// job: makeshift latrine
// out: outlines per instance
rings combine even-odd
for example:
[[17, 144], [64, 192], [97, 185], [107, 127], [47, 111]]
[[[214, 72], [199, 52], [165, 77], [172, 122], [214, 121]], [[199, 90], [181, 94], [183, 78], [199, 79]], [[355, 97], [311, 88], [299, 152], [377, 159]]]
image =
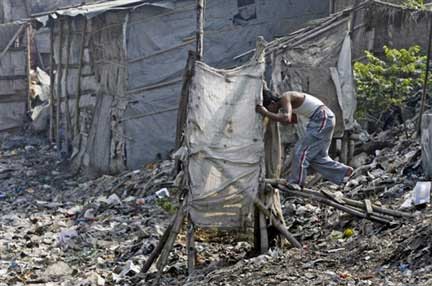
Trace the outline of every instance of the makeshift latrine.
[[[291, 90], [306, 92], [315, 96], [322, 100], [336, 115], [336, 125], [334, 138], [342, 138], [347, 130], [352, 130], [354, 123], [354, 114], [356, 107], [356, 102], [351, 63], [351, 40], [349, 35], [350, 27], [351, 13], [339, 13], [286, 37], [275, 40], [266, 46], [271, 59], [272, 74], [271, 79], [271, 87], [279, 94]], [[299, 137], [303, 136], [305, 128], [304, 119], [300, 117], [299, 122], [295, 127], [289, 126], [282, 128], [283, 138], [282, 143], [292, 143], [296, 141], [295, 132]], [[347, 162], [348, 147], [345, 143], [345, 156], [343, 160]]]
[[4, 131], [10, 129], [19, 127], [23, 125], [26, 114], [27, 96], [29, 88], [28, 84], [27, 53], [27, 24], [19, 23], [0, 24], [0, 131]]
[[[193, 62], [191, 70], [192, 76], [188, 89], [187, 114], [185, 122], [185, 132], [183, 143], [177, 154], [181, 158], [184, 169], [182, 188], [186, 191], [183, 202], [172, 223], [166, 231], [158, 246], [153, 252], [143, 269], [144, 273], [159, 256], [158, 264], [158, 280], [162, 272], [171, 249], [185, 218], [188, 217], [188, 261], [189, 271], [193, 270], [195, 258], [194, 235], [194, 227], [239, 230], [246, 230], [255, 219], [255, 227], [260, 241], [262, 253], [268, 249], [267, 217], [276, 229], [296, 247], [302, 246], [285, 228], [283, 218], [278, 215], [279, 198], [272, 190], [265, 197], [264, 180], [266, 175], [265, 164], [265, 127], [270, 128], [255, 111], [255, 106], [262, 103], [263, 80], [265, 68], [264, 44], [261, 38], [257, 43], [258, 51], [246, 64], [230, 70], [215, 69], [199, 61]], [[254, 218], [254, 207], [260, 213]], [[270, 199], [260, 200], [259, 196]], [[276, 198], [273, 202], [270, 198]]]
[[[99, 4], [94, 4], [56, 11], [47, 17], [39, 17], [40, 21], [53, 27], [55, 60], [57, 66], [61, 49], [63, 72], [55, 74], [55, 89], [68, 87], [70, 114], [65, 114], [63, 107], [59, 116], [71, 118], [70, 129], [63, 124], [60, 133], [68, 134], [73, 145], [73, 158], [76, 165], [95, 172], [114, 172], [127, 168], [136, 168], [145, 163], [167, 155], [169, 151], [174, 149], [177, 109], [187, 51], [194, 46], [195, 1], [153, 1], [149, 3], [137, 0], [117, 0]], [[256, 36], [261, 35], [268, 39], [284, 34], [303, 25], [305, 21], [327, 15], [329, 2], [313, 0], [288, 3], [282, 0], [274, 1], [225, 1], [207, 1], [206, 9], [205, 46], [207, 62], [218, 67], [232, 66], [239, 62], [232, 59], [237, 55], [253, 47]], [[84, 18], [88, 20], [82, 69], [80, 78], [78, 72]], [[79, 120], [75, 120], [76, 116], [75, 107], [78, 81], [81, 77], [81, 89]], [[69, 63], [67, 65], [68, 26], [70, 20], [72, 29]], [[80, 129], [78, 134], [70, 132]], [[59, 32], [63, 25], [63, 34]], [[77, 121], [80, 128], [76, 128]]]

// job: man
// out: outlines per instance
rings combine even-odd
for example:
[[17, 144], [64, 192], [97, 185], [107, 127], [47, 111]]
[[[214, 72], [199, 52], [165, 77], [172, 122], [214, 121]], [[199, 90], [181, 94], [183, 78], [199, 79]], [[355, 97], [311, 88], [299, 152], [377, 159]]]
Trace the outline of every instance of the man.
[[353, 169], [350, 167], [331, 159], [328, 154], [335, 125], [335, 116], [331, 110], [327, 107], [317, 98], [305, 93], [290, 91], [285, 93], [280, 97], [275, 97], [268, 89], [264, 89], [263, 100], [263, 106], [259, 105], [256, 106], [256, 111], [271, 120], [285, 124], [296, 123], [296, 116], [305, 121], [306, 125], [305, 136], [298, 141], [295, 147], [295, 151], [291, 169], [288, 181], [289, 183], [304, 186], [308, 168], [311, 167], [331, 182], [338, 184], [342, 184], [345, 177], [351, 176]]

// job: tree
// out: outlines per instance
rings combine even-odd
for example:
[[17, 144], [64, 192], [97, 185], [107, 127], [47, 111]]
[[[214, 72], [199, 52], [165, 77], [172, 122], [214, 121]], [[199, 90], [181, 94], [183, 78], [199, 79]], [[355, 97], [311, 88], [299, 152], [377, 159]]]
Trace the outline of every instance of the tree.
[[365, 51], [366, 57], [366, 63], [356, 62], [354, 65], [354, 74], [357, 86], [358, 108], [356, 116], [360, 120], [366, 120], [379, 122], [384, 112], [388, 110], [392, 107], [401, 107], [409, 98], [414, 96], [422, 87], [425, 76], [426, 56], [421, 54], [421, 48], [418, 46], [413, 46], [408, 49], [394, 49], [384, 46], [384, 55], [383, 60], [377, 57], [369, 51]]

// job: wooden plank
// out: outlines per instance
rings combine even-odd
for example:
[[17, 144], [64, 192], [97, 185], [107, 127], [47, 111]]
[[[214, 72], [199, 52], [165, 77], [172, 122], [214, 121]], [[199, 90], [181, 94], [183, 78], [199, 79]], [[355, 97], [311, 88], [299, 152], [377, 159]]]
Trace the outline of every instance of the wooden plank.
[[81, 88], [81, 80], [83, 63], [85, 46], [86, 38], [87, 23], [87, 19], [85, 16], [83, 22], [84, 20], [82, 31], [81, 43], [80, 48], [79, 64], [78, 71], [77, 90], [77, 94], [75, 104], [75, 124], [74, 135], [76, 136], [79, 134], [80, 130], [80, 110]]
[[66, 59], [66, 63], [64, 79], [65, 83], [64, 82], [65, 88], [65, 92], [64, 96], [65, 100], [65, 143], [66, 155], [69, 156], [71, 144], [70, 142], [71, 140], [71, 118], [69, 104], [69, 93], [68, 86], [69, 72], [70, 54], [72, 38], [72, 36], [70, 33], [72, 29], [72, 20], [69, 16], [67, 19], [67, 36]]
[[0, 75], [0, 81], [4, 81], [21, 80], [25, 80], [27, 79], [27, 75]]
[[50, 109], [49, 132], [49, 139], [52, 144], [54, 141], [54, 104], [55, 106], [54, 97], [54, 82], [55, 84], [54, 75], [54, 68], [55, 70], [54, 63], [54, 28], [52, 25], [50, 28], [50, 35], [51, 33], [50, 40], [50, 74], [49, 72], [50, 78], [50, 94], [49, 98], [50, 104], [49, 111]]
[[63, 54], [63, 47], [64, 23], [63, 19], [60, 19], [60, 36], [58, 50], [57, 76], [57, 88], [56, 97], [57, 101], [56, 112], [56, 142], [59, 153], [61, 150], [61, 144], [60, 131], [61, 125], [60, 127], [61, 115], [61, 92], [62, 70], [61, 65]]
[[204, 43], [203, 45], [204, 27], [204, 0], [197, 0], [197, 20], [196, 41], [196, 48], [197, 60], [202, 61], [203, 59], [203, 49]]
[[338, 197], [330, 191], [326, 190], [321, 190], [320, 192], [327, 197], [336, 202], [343, 205], [345, 204], [345, 201], [342, 199]]
[[364, 202], [366, 211], [368, 214], [372, 214], [373, 212], [373, 210], [371, 202], [369, 199], [365, 199]]

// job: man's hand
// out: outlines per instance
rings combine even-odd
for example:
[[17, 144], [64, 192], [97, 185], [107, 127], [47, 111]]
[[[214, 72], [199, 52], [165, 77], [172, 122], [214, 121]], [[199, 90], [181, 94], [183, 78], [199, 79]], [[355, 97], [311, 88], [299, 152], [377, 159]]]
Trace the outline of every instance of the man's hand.
[[260, 115], [266, 116], [268, 113], [268, 111], [264, 106], [260, 105], [256, 105], [256, 109], [255, 109], [257, 113], [262, 114]]

